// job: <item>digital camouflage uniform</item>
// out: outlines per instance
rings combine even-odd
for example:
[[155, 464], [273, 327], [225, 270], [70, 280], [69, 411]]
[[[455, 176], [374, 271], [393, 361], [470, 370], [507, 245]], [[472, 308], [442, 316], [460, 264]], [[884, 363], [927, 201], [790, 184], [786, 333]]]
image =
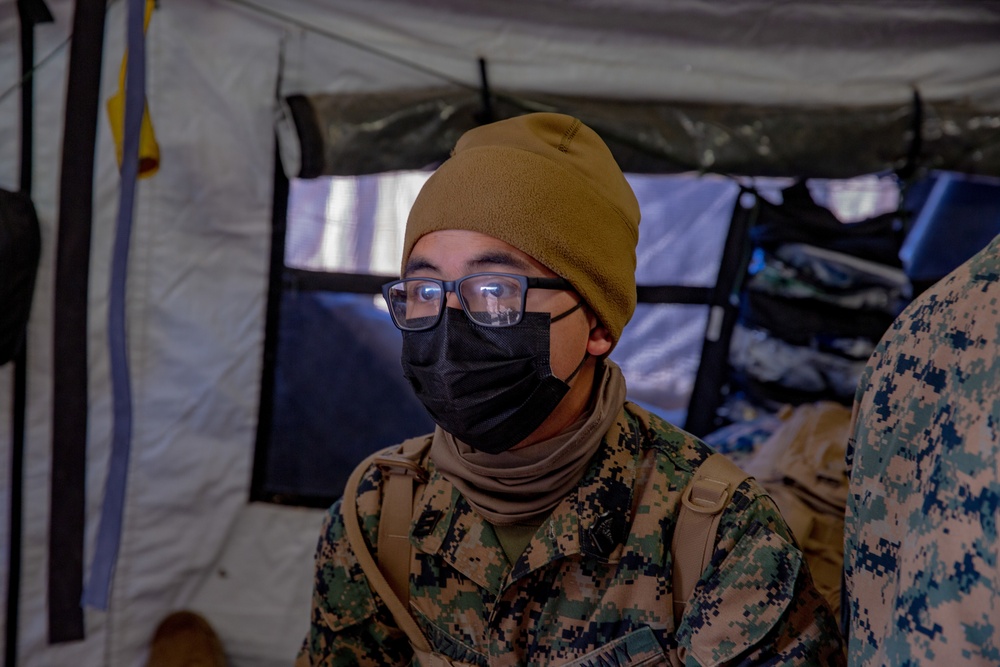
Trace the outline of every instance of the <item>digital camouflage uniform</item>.
[[1000, 663], [1000, 581], [998, 527], [1000, 516], [1000, 473], [998, 467], [1000, 416], [1000, 240], [998, 236], [988, 247], [916, 299], [894, 323], [876, 349], [858, 386], [848, 460], [851, 470], [845, 534], [845, 569], [849, 608], [849, 664], [908, 666]]
[[[751, 478], [739, 487], [721, 521], [716, 552], [675, 635], [672, 614], [670, 546], [681, 495], [694, 470], [712, 451], [691, 436], [629, 403], [612, 426], [580, 483], [547, 518], [517, 562], [510, 566], [492, 527], [428, 462], [429, 481], [416, 502], [411, 539], [416, 547], [411, 572], [411, 601], [415, 616], [435, 650], [458, 661], [476, 665], [592, 665], [666, 665], [665, 653], [678, 641], [689, 650], [686, 664], [748, 664], [841, 665], [844, 660], [842, 641], [828, 605], [816, 591], [804, 561], [771, 500]], [[370, 589], [346, 538], [339, 502], [332, 508], [318, 546], [311, 630], [304, 643], [297, 665], [404, 665], [410, 663], [410, 646]], [[361, 482], [358, 501], [361, 524], [370, 542], [376, 541], [382, 474], [372, 469]]]

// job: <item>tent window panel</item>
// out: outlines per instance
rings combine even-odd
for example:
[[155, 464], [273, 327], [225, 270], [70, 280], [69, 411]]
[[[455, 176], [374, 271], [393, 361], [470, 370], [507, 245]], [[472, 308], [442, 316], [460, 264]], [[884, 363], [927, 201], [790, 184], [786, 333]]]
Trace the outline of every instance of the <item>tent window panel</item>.
[[610, 358], [620, 365], [627, 380], [629, 398], [676, 424], [683, 424], [699, 361], [708, 313], [708, 306], [640, 303]]
[[373, 296], [312, 291], [287, 290], [283, 293], [274, 374], [273, 410], [266, 462], [266, 495], [277, 501], [327, 506], [340, 495], [352, 469], [371, 452], [432, 430], [434, 425], [403, 379], [399, 359], [402, 337]]
[[739, 186], [732, 179], [711, 175], [644, 175], [628, 174], [627, 178], [640, 204], [641, 216], [637, 254], [636, 280], [640, 286], [677, 285], [710, 287], [716, 283], [725, 238]]
[[397, 276], [407, 213], [429, 173], [416, 171], [358, 176], [292, 180], [290, 186], [285, 252], [286, 267], [318, 271], [340, 272]]
[[899, 210], [901, 194], [898, 179], [872, 174], [849, 179], [810, 179], [807, 183], [810, 193], [817, 204], [830, 210], [838, 220], [844, 223], [855, 223]]

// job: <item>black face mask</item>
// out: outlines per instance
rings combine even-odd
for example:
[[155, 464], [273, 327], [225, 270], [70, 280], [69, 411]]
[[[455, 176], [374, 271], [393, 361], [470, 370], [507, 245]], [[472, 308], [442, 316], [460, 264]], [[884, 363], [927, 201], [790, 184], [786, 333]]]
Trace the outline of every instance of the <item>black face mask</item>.
[[529, 435], [545, 421], [569, 390], [569, 382], [588, 358], [589, 352], [565, 382], [552, 375], [549, 354], [549, 325], [580, 307], [579, 305], [553, 318], [547, 313], [524, 313], [522, 321], [512, 327], [494, 328], [473, 324], [461, 309], [446, 308], [440, 323], [433, 329], [416, 332], [403, 332], [402, 364], [406, 378], [434, 421], [444, 430], [477, 450], [495, 454], [508, 450]]

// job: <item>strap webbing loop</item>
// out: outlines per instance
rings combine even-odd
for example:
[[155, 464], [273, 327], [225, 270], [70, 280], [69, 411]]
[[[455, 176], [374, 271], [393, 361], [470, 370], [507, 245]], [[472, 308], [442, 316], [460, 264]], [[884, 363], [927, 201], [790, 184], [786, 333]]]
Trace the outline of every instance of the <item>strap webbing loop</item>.
[[[682, 495], [682, 499], [671, 545], [675, 632], [681, 621], [687, 604], [699, 579], [711, 560], [719, 524], [734, 491], [749, 476], [722, 454], [713, 454], [700, 465]], [[679, 655], [671, 656], [673, 664], [683, 664], [682, 649], [678, 650]]]

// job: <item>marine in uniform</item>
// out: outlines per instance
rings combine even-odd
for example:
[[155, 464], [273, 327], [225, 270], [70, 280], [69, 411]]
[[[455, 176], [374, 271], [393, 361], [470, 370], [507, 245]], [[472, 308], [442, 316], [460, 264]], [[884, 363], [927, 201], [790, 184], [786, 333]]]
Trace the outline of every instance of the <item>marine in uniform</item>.
[[[627, 401], [624, 376], [607, 357], [635, 309], [635, 255], [640, 211], [634, 196], [605, 143], [579, 120], [558, 114], [532, 114], [476, 128], [462, 136], [451, 156], [425, 184], [408, 218], [401, 275], [383, 290], [395, 323], [403, 332], [403, 372], [437, 424], [424, 465], [428, 478], [416, 497], [410, 531], [409, 608], [434, 652], [457, 665], [749, 665], [753, 664], [838, 665], [844, 661], [843, 644], [828, 604], [814, 587], [805, 559], [772, 501], [751, 478], [739, 485], [722, 514], [712, 557], [678, 621], [674, 618], [671, 549], [683, 489], [711, 450], [700, 441]], [[378, 467], [364, 471], [355, 508], [331, 507], [317, 550], [311, 623], [297, 665], [407, 665], [414, 658], [409, 643], [364, 575], [344, 524], [345, 512], [357, 512], [370, 550], [376, 549], [385, 477]]]

